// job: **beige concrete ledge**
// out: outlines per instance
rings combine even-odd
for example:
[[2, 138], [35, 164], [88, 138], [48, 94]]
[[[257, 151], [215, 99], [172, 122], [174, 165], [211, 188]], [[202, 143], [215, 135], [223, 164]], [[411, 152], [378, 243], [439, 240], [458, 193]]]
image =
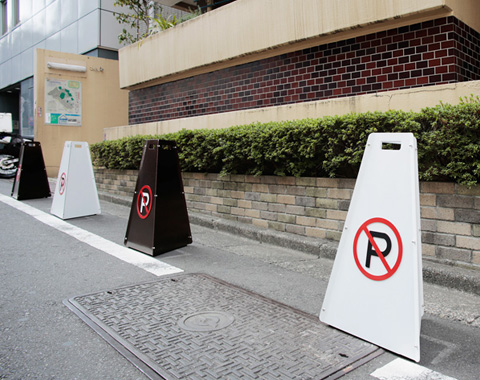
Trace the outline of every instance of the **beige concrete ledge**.
[[353, 112], [357, 113], [394, 110], [419, 111], [423, 108], [436, 106], [441, 103], [458, 104], [461, 97], [480, 96], [480, 81], [473, 81], [453, 84], [424, 87], [413, 89], [384, 92], [351, 97], [333, 99], [279, 106], [229, 112], [157, 122], [109, 128], [104, 129], [105, 140], [113, 140], [128, 136], [154, 134], [162, 134], [174, 132], [184, 129], [216, 129], [259, 122], [282, 121], [348, 114]]

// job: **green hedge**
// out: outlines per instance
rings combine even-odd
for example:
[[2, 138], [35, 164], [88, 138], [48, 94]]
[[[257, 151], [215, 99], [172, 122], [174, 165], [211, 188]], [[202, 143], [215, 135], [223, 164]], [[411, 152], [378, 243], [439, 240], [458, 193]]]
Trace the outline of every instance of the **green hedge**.
[[176, 140], [181, 150], [180, 159], [182, 170], [190, 172], [210, 172], [226, 174], [242, 174], [317, 177], [339, 177], [356, 178], [368, 135], [374, 132], [412, 132], [417, 137], [420, 179], [426, 181], [444, 181], [455, 182], [471, 186], [480, 181], [480, 99], [472, 97], [455, 106], [444, 104], [417, 112], [390, 111], [386, 112], [376, 112], [282, 122], [258, 123], [215, 130], [182, 130], [178, 132], [159, 136], [137, 136], [93, 144], [91, 148], [94, 165], [114, 169], [137, 169], [140, 162], [145, 139], [161, 139]]

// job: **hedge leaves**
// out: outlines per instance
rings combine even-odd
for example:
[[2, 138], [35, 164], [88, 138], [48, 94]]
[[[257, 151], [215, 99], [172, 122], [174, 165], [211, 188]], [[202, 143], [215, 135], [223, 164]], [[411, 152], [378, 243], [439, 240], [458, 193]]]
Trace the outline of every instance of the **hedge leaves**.
[[158, 136], [137, 136], [93, 144], [91, 148], [94, 165], [114, 169], [138, 169], [145, 140], [154, 138], [176, 140], [181, 150], [180, 159], [182, 170], [190, 172], [210, 172], [226, 174], [239, 174], [320, 177], [341, 177], [356, 178], [368, 135], [374, 132], [411, 132], [417, 137], [420, 179], [427, 181], [448, 181], [472, 186], [480, 181], [480, 100], [472, 97], [454, 106], [446, 104], [424, 109], [419, 113], [399, 111], [375, 112], [281, 122], [259, 123], [214, 130], [182, 130], [175, 133]]

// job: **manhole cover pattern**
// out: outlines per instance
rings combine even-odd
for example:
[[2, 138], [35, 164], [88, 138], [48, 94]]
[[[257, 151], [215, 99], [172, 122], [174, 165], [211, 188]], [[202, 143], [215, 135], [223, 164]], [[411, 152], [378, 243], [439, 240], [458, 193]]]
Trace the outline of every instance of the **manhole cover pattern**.
[[230, 314], [222, 312], [216, 311], [204, 311], [196, 313], [187, 316], [178, 321], [178, 325], [183, 329], [190, 331], [194, 331], [198, 332], [203, 331], [213, 331], [222, 329], [227, 327], [234, 322], [234, 317]]
[[[152, 368], [164, 377], [170, 379], [202, 378], [207, 379], [235, 379], [239, 378], [254, 379], [316, 379], [323, 378], [339, 371], [376, 350], [376, 347], [322, 324], [316, 318], [286, 306], [204, 275], [179, 275], [154, 282], [126, 287], [111, 291], [73, 298], [70, 302]], [[190, 316], [209, 311], [217, 311], [233, 318], [230, 325], [208, 331], [191, 331], [182, 327], [182, 322]]]

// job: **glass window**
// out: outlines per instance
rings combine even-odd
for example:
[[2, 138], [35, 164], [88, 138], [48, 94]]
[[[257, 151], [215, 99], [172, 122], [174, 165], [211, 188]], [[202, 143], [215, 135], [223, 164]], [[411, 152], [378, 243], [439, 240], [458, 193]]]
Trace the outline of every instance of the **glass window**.
[[8, 29], [7, 20], [7, 1], [5, 0], [0, 0], [0, 13], [1, 33], [2, 35], [6, 33]]
[[13, 1], [12, 8], [12, 20], [13, 24], [12, 27], [15, 26], [20, 23], [20, 17], [19, 4], [19, 0], [11, 0]]

